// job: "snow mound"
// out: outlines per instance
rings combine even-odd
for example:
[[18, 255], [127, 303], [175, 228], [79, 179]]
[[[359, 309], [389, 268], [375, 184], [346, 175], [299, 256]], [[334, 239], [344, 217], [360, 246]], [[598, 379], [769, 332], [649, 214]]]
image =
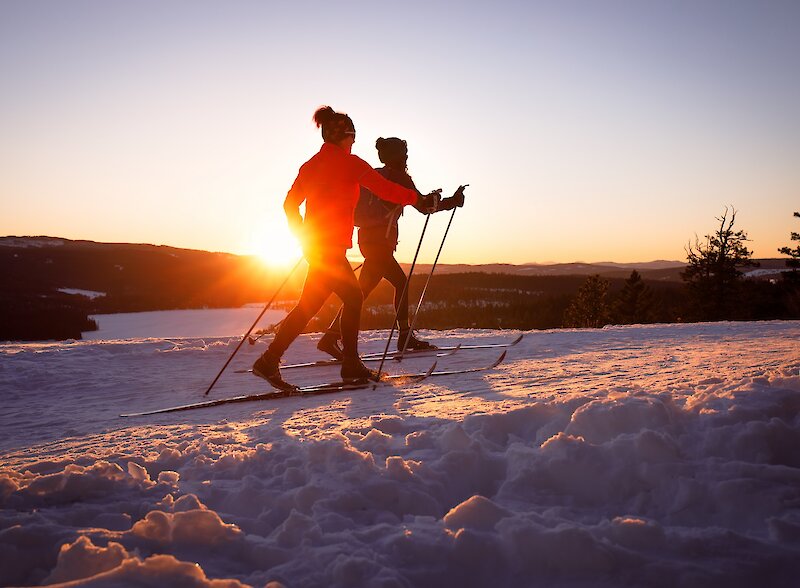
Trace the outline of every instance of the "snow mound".
[[170, 555], [154, 555], [142, 560], [137, 557], [129, 555], [121, 545], [111, 542], [107, 548], [97, 548], [85, 537], [80, 537], [75, 543], [63, 546], [59, 554], [58, 563], [52, 574], [45, 579], [45, 583], [56, 588], [66, 588], [76, 586], [93, 586], [111, 588], [134, 586], [148, 588], [160, 588], [164, 586], [179, 588], [241, 588], [246, 586], [237, 580], [209, 580], [200, 567], [195, 564], [181, 561]]
[[[800, 368], [800, 323], [764, 323], [617, 327], [600, 330], [529, 333], [497, 370], [449, 378], [434, 378], [413, 386], [243, 404], [122, 422], [118, 412], [188, 401], [232, 350], [229, 343], [199, 349], [192, 340], [151, 340], [6, 349], [0, 377], [14, 385], [0, 429], [30, 440], [24, 445], [6, 438], [0, 471], [0, 585], [130, 586], [603, 586], [792, 586], [800, 573]], [[495, 352], [484, 350], [447, 357], [450, 366], [491, 364]], [[27, 411], [33, 390], [79, 409]], [[248, 393], [254, 378], [230, 375], [218, 394]], [[509, 340], [505, 332], [449, 333], [450, 338]], [[313, 337], [298, 341], [295, 359], [315, 358]], [[59, 382], [49, 380], [40, 363], [64, 366]], [[365, 334], [364, 349], [380, 346], [380, 333]], [[101, 357], [105, 367], [100, 373], [83, 370]], [[327, 378], [323, 371], [311, 370], [296, 378]], [[159, 373], [160, 379], [140, 378], [143, 372]], [[119, 390], [127, 381], [136, 394]], [[63, 439], [60, 430], [78, 431]]]

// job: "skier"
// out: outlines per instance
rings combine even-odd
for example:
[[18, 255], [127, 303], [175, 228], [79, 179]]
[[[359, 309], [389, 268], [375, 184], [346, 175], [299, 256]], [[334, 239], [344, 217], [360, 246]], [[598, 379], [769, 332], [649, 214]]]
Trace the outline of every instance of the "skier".
[[[398, 221], [403, 212], [404, 204], [397, 204], [380, 199], [366, 187], [362, 187], [360, 196], [355, 212], [355, 223], [358, 227], [358, 245], [364, 259], [359, 282], [365, 299], [383, 279], [387, 279], [394, 288], [394, 304], [396, 312], [399, 334], [397, 345], [398, 350], [410, 349], [414, 350], [435, 349], [434, 345], [417, 338], [411, 329], [409, 323], [407, 277], [394, 256], [398, 241]], [[421, 196], [407, 170], [408, 149], [406, 141], [395, 137], [377, 139], [376, 144], [379, 158], [385, 167], [375, 169], [385, 178], [412, 190]], [[341, 344], [343, 309], [339, 313], [318, 343], [318, 349], [338, 359], [343, 358], [343, 348]], [[428, 206], [421, 199], [411, 205], [424, 214], [461, 207], [464, 203], [464, 186], [460, 186], [453, 196], [440, 201], [433, 206]], [[438, 195], [441, 189], [430, 193]]]
[[[352, 246], [353, 214], [359, 195], [359, 186], [365, 187], [380, 198], [402, 205], [415, 204], [430, 207], [434, 196], [423, 197], [416, 191], [387, 180], [366, 162], [351, 153], [356, 134], [353, 122], [347, 114], [335, 112], [329, 105], [316, 110], [313, 120], [321, 131], [324, 142], [319, 152], [302, 166], [284, 202], [284, 208], [290, 228], [301, 244], [308, 264], [307, 275], [299, 301], [285, 319], [268, 349], [253, 363], [253, 373], [265, 379], [278, 389], [295, 388], [282, 379], [279, 366], [282, 355], [320, 308], [330, 293], [335, 292], [343, 302], [341, 322], [343, 364], [340, 369], [343, 381], [358, 381], [377, 378], [378, 374], [364, 365], [358, 355], [357, 340], [363, 297], [354, 273], [344, 253]], [[301, 216], [299, 209], [304, 200], [306, 205], [305, 218]]]

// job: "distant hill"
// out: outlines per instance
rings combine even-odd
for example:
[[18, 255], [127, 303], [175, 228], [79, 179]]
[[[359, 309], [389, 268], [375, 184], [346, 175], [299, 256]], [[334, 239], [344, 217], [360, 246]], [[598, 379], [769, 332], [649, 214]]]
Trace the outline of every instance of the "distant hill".
[[[29, 237], [0, 237], [0, 271], [10, 279], [8, 286], [21, 286], [49, 290], [80, 290], [97, 293], [94, 298], [96, 306], [109, 311], [232, 306], [268, 298], [277, 282], [283, 279], [282, 272], [270, 271], [255, 257], [146, 244], [108, 243], [43, 236]], [[636, 269], [646, 278], [656, 280], [680, 280], [679, 273], [685, 264], [675, 261], [648, 262], [621, 264], [611, 262], [598, 264], [577, 263], [559, 264], [438, 264], [437, 274], [471, 273], [475, 272], [530, 276], [559, 276], [599, 274], [606, 277], [627, 277], [632, 269]], [[287, 290], [287, 298], [295, 296], [303, 281], [299, 274]], [[426, 275], [430, 270], [431, 264], [418, 264], [416, 275]]]
[[[107, 243], [42, 236], [16, 237], [0, 237], [0, 273], [5, 277], [0, 284], [0, 339], [80, 338], [80, 332], [92, 328], [88, 314], [175, 309], [236, 307], [269, 299], [285, 277], [285, 270], [269, 270], [256, 257], [143, 244]], [[641, 263], [491, 264], [439, 264], [436, 271], [437, 277], [426, 300], [460, 294], [451, 290], [468, 287], [487, 292], [502, 282], [509, 291], [522, 288], [530, 296], [558, 296], [562, 305], [575, 292], [587, 275], [596, 274], [615, 282], [614, 290], [636, 269], [645, 280], [673, 291], [681, 287], [680, 273], [686, 265], [681, 262], [661, 260]], [[785, 268], [784, 259], [763, 260], [761, 268], [747, 268], [755, 278], [769, 279]], [[281, 294], [279, 304], [290, 305], [301, 289], [305, 274], [301, 271], [296, 274]], [[422, 263], [416, 269], [412, 285], [412, 300], [432, 267]], [[389, 288], [384, 284], [370, 299], [371, 303], [391, 301]], [[501, 274], [513, 278], [513, 284], [507, 280], [487, 278], [487, 274]], [[478, 274], [479, 289], [465, 275]], [[553, 310], [549, 313], [560, 321], [559, 313]], [[517, 303], [523, 308], [527, 304], [522, 300]]]
[[[146, 244], [108, 243], [43, 236], [31, 237], [0, 237], [0, 270], [13, 281], [44, 288], [85, 290], [105, 294], [96, 299], [99, 305], [116, 300], [124, 306], [141, 306], [142, 310], [167, 307], [172, 308], [233, 306], [270, 297], [273, 287], [284, 278], [282, 272], [270, 271], [255, 257]], [[438, 264], [436, 271], [438, 275], [476, 272], [528, 276], [583, 276], [597, 274], [607, 278], [626, 278], [634, 268], [646, 279], [656, 281], [681, 281], [680, 273], [687, 265], [682, 261], [658, 260], [632, 263], [602, 262], [598, 263], [512, 264]], [[754, 276], [774, 275], [785, 269], [784, 259], [763, 259], [758, 268], [745, 268]], [[302, 285], [301, 274], [287, 289], [287, 298], [294, 296]], [[430, 272], [431, 264], [417, 264], [415, 275], [425, 275]], [[411, 264], [402, 264], [407, 271]]]
[[[0, 270], [7, 278], [2, 287], [4, 291], [12, 290], [44, 292], [78, 290], [93, 292], [93, 306], [101, 311], [142, 310], [233, 306], [264, 299], [278, 280], [284, 278], [271, 272], [253, 257], [145, 244], [107, 243], [46, 237], [0, 237]], [[299, 287], [302, 280], [301, 275], [294, 286]]]
[[[208, 307], [236, 307], [252, 301], [266, 300], [282, 276], [275, 276], [253, 258], [233, 255], [142, 244], [102, 243], [46, 237], [0, 237], [0, 274], [4, 276], [0, 286], [0, 339], [25, 340], [80, 338], [81, 332], [96, 328], [88, 318], [88, 314]], [[301, 286], [303, 277], [299, 275], [287, 295]]]

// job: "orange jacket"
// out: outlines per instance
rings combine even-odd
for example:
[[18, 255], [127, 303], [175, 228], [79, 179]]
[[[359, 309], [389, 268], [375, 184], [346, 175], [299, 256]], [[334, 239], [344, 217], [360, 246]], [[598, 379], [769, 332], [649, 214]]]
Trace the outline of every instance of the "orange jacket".
[[[334, 144], [324, 143], [319, 152], [302, 166], [284, 202], [284, 208], [291, 230], [300, 237], [307, 254], [309, 246], [312, 250], [346, 249], [352, 247], [352, 234], [354, 226], [354, 210], [359, 198], [361, 185], [380, 198], [398, 204], [411, 204], [417, 201], [417, 192], [403, 187], [384, 178], [365, 161]], [[300, 214], [299, 209], [304, 200], [306, 204], [305, 219]]]

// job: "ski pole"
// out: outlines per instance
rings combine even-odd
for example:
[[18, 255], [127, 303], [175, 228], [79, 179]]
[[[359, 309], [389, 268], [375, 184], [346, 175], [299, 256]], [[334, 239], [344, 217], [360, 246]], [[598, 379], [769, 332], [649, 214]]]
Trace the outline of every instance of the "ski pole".
[[[276, 331], [281, 326], [285, 319], [283, 319], [274, 325], [270, 328], [264, 331], [255, 337], [248, 337], [248, 342], [250, 345], [254, 345], [265, 335]], [[363, 262], [357, 266], [353, 270], [354, 272], [359, 270], [363, 266]]]
[[225, 370], [241, 347], [244, 342], [248, 337], [250, 333], [261, 319], [266, 312], [271, 306], [281, 291], [300, 265], [304, 258], [305, 257], [301, 257], [275, 292], [273, 296], [264, 308], [238, 344], [233, 352], [225, 363], [222, 368], [206, 390], [204, 395], [208, 395]]
[[[429, 213], [426, 218], [418, 244], [409, 272], [404, 289], [400, 298], [401, 303], [405, 300], [406, 294], [409, 291], [411, 278], [413, 274], [417, 259], [422, 243], [431, 215]], [[388, 339], [377, 371], [380, 374], [385, 361], [398, 318], [399, 314], [399, 309], [396, 309], [395, 317], [393, 321]]]
[[410, 324], [409, 331], [409, 335], [404, 342], [399, 354], [401, 358], [405, 352], [418, 316], [420, 311], [423, 300], [429, 284], [439, 259], [446, 238], [453, 220], [456, 211], [458, 207], [454, 207], [438, 251], [422, 292]]

